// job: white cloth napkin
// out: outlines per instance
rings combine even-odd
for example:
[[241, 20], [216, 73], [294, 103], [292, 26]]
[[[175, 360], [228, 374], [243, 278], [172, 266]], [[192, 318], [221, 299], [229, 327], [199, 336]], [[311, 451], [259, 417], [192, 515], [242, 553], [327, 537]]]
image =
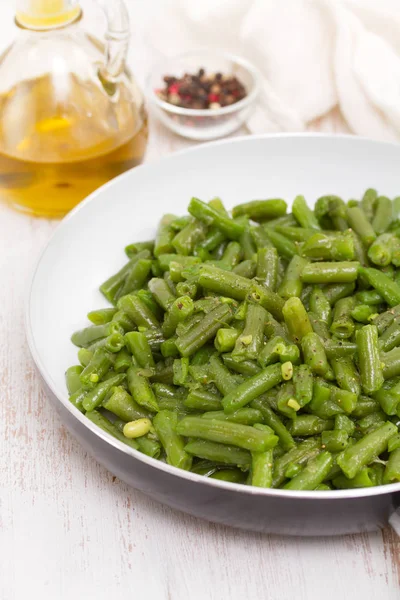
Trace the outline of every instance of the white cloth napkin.
[[194, 48], [207, 46], [227, 50], [248, 58], [259, 68], [263, 76], [262, 91], [255, 111], [247, 123], [251, 132], [302, 131], [311, 123], [338, 107], [350, 131], [360, 135], [389, 140], [400, 140], [400, 0], [164, 0], [159, 10], [146, 25], [146, 40], [161, 54], [169, 56]]

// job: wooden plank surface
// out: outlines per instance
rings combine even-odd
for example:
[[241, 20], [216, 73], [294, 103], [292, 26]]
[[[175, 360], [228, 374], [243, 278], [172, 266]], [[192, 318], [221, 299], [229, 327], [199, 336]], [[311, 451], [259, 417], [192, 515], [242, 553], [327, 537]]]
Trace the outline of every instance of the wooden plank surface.
[[[57, 223], [29, 218], [0, 203], [0, 562], [0, 600], [20, 600], [33, 596], [45, 600], [104, 600], [116, 597], [164, 600], [243, 599], [261, 600], [290, 599], [302, 600], [347, 598], [367, 600], [377, 597], [387, 600], [398, 600], [400, 588], [400, 540], [390, 528], [378, 533], [332, 538], [297, 539], [249, 533], [207, 523], [172, 510], [153, 501], [119, 481], [89, 457], [67, 432], [46, 399], [28, 352], [24, 331], [23, 306], [33, 265]], [[152, 122], [148, 161], [192, 144], [167, 132], [162, 126]], [[309, 128], [327, 131], [343, 129], [340, 116], [334, 113]], [[138, 56], [145, 56], [143, 46], [137, 45]], [[140, 67], [144, 74], [145, 66], [142, 60]]]

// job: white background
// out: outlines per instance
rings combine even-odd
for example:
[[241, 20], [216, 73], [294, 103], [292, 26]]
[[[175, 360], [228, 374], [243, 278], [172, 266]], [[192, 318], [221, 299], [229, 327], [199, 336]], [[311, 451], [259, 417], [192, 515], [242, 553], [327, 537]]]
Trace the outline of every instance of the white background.
[[[249, 533], [207, 523], [177, 512], [152, 501], [113, 477], [84, 452], [66, 431], [45, 397], [27, 350], [23, 329], [23, 299], [34, 261], [55, 227], [55, 222], [36, 220], [14, 212], [0, 202], [0, 600], [20, 600], [31, 597], [49, 600], [134, 598], [164, 600], [240, 600], [244, 598], [254, 600], [371, 599], [394, 600], [400, 597], [400, 541], [390, 529], [377, 533], [336, 538], [298, 539]], [[132, 66], [141, 84], [157, 54], [147, 45], [145, 32], [158, 3], [154, 0], [130, 0], [133, 36], [130, 57]], [[148, 160], [190, 145], [152, 121]], [[3, 47], [14, 35], [12, 2], [0, 0], [0, 43]], [[102, 33], [103, 21], [91, 2], [84, 2], [88, 14], [98, 16], [89, 22], [90, 29]], [[334, 120], [321, 128], [335, 130]]]

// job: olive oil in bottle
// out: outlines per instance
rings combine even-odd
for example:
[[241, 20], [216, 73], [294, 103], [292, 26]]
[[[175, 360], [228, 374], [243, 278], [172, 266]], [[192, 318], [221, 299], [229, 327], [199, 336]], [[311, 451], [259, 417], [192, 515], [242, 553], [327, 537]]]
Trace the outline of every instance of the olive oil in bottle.
[[[74, 0], [56, 0], [58, 11], [56, 16], [48, 13], [55, 8], [52, 0], [28, 0], [28, 13], [25, 0], [23, 18], [17, 12], [17, 21], [21, 26], [20, 36], [0, 59], [0, 196], [17, 208], [35, 215], [61, 216], [101, 185], [142, 161], [147, 143], [147, 118], [141, 93], [124, 63], [127, 44], [128, 29], [121, 29], [121, 19], [115, 23], [115, 11], [111, 11], [105, 62], [102, 44], [94, 40], [79, 27], [80, 8]], [[115, 4], [126, 18], [121, 1], [117, 0]]]

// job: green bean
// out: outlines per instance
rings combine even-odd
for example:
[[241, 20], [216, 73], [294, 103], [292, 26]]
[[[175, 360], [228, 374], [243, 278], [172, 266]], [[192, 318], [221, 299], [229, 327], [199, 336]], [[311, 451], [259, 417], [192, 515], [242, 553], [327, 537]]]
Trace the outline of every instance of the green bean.
[[278, 225], [278, 226], [274, 227], [275, 231], [286, 237], [294, 242], [305, 242], [311, 237], [315, 235], [315, 229], [298, 227], [290, 227]]
[[73, 395], [76, 392], [81, 389], [82, 385], [81, 381], [80, 376], [83, 370], [83, 367], [79, 365], [75, 366], [72, 366], [67, 369], [65, 373], [66, 382], [67, 388], [69, 395]]
[[314, 287], [310, 297], [310, 310], [321, 320], [329, 325], [330, 325], [332, 320], [332, 316], [330, 304], [324, 292], [320, 288]]
[[343, 283], [341, 284], [333, 284], [325, 286], [323, 289], [325, 295], [331, 305], [334, 306], [337, 301], [352, 294], [355, 288], [355, 283]]
[[257, 358], [262, 348], [264, 336], [264, 326], [267, 319], [267, 311], [260, 305], [250, 303], [247, 309], [244, 331], [238, 336], [232, 353], [232, 358], [239, 360], [251, 360]]
[[192, 462], [192, 458], [186, 451], [183, 438], [177, 433], [178, 418], [177, 414], [171, 411], [162, 410], [153, 418], [153, 424], [157, 434], [166, 453], [167, 461], [170, 465], [187, 470], [190, 470]]
[[175, 332], [178, 324], [192, 315], [194, 310], [194, 304], [192, 299], [188, 296], [182, 296], [174, 300], [173, 300], [169, 307], [169, 309], [165, 316], [164, 322], [162, 327], [163, 333], [166, 337], [172, 336]]
[[152, 266], [152, 261], [148, 259], [141, 259], [136, 261], [129, 273], [125, 279], [124, 283], [115, 295], [115, 299], [117, 300], [121, 297], [130, 293], [136, 290], [141, 289], [147, 280], [149, 274]]
[[373, 394], [373, 398], [378, 401], [383, 411], [388, 415], [396, 415], [399, 407], [400, 407], [400, 385], [395, 379], [393, 384], [390, 379], [383, 384], [382, 388]]
[[232, 214], [234, 218], [244, 215], [253, 220], [254, 221], [263, 221], [280, 217], [286, 214], [287, 206], [286, 202], [281, 199], [271, 199], [269, 200], [256, 200], [235, 206], [232, 210]]
[[340, 359], [340, 358], [354, 355], [357, 348], [355, 343], [343, 340], [335, 340], [325, 339], [323, 341], [326, 353], [329, 360], [336, 359]]
[[297, 490], [313, 490], [321, 483], [322, 483], [328, 474], [333, 464], [333, 458], [331, 453], [327, 451], [323, 451], [314, 458], [310, 459], [310, 460], [301, 472], [288, 482], [284, 487], [284, 489]]
[[301, 341], [301, 344], [305, 362], [314, 374], [322, 376], [326, 376], [330, 370], [330, 367], [326, 355], [324, 347], [321, 340], [317, 334], [312, 331], [304, 336]]
[[352, 445], [347, 447], [338, 457], [337, 461], [340, 467], [346, 476], [351, 479], [355, 477], [365, 465], [367, 465], [375, 458], [385, 451], [387, 447], [388, 441], [393, 435], [397, 433], [397, 427], [388, 421], [373, 431], [369, 433]]
[[252, 260], [245, 260], [236, 265], [232, 270], [232, 272], [240, 276], [251, 279], [251, 278], [255, 277], [256, 273], [257, 267], [256, 263]]
[[177, 283], [176, 289], [178, 297], [184, 296], [188, 296], [189, 297], [193, 300], [196, 296], [198, 292], [198, 290], [197, 286], [195, 282], [187, 281], [183, 281]]
[[240, 238], [240, 244], [243, 251], [243, 256], [245, 260], [252, 260], [257, 250], [252, 238], [249, 228], [246, 228], [243, 232]]
[[384, 423], [386, 422], [387, 418], [385, 414], [381, 411], [370, 414], [358, 420], [357, 425], [357, 432], [360, 432], [365, 435], [375, 430]]
[[199, 269], [197, 278], [199, 285], [218, 294], [239, 300], [244, 300], [248, 292], [249, 293], [253, 283], [248, 279], [229, 272], [212, 265], [201, 265]]
[[111, 321], [117, 310], [116, 308], [102, 308], [104, 309], [99, 309], [89, 312], [87, 316], [90, 321], [95, 325], [103, 325]]
[[173, 381], [174, 385], [181, 386], [185, 385], [189, 372], [189, 358], [182, 358], [180, 359], [175, 359], [173, 363]]
[[358, 207], [352, 207], [347, 209], [347, 218], [351, 228], [353, 229], [360, 238], [364, 246], [368, 248], [376, 238], [376, 234], [371, 224], [368, 220], [362, 208]]
[[387, 352], [391, 350], [395, 347], [399, 346], [400, 342], [400, 317], [396, 316], [393, 321], [391, 325], [383, 332], [378, 341], [378, 344], [381, 351]]
[[372, 268], [368, 268], [360, 267], [359, 271], [360, 275], [363, 275], [371, 286], [379, 293], [390, 306], [394, 307], [400, 303], [400, 286], [398, 285], [382, 272]]
[[323, 225], [329, 225], [332, 224], [335, 230], [343, 231], [348, 228], [346, 217], [346, 205], [340, 197], [333, 195], [329, 195], [318, 198], [314, 208], [315, 215], [322, 226]]
[[152, 241], [137, 242], [126, 246], [125, 249], [125, 253], [127, 254], [128, 258], [132, 258], [137, 254], [145, 250], [147, 250], [152, 254], [154, 250], [154, 240], [150, 240]]
[[194, 217], [207, 225], [213, 225], [221, 230], [229, 239], [238, 240], [243, 232], [244, 230], [244, 226], [236, 222], [232, 219], [226, 216], [211, 206], [206, 204], [197, 198], [192, 198], [188, 207], [188, 212]]
[[377, 327], [378, 333], [381, 336], [385, 330], [393, 323], [395, 317], [400, 316], [400, 304], [399, 304], [380, 314], [373, 320], [373, 324]]
[[115, 304], [117, 295], [123, 286], [132, 269], [138, 260], [150, 258], [150, 253], [147, 249], [137, 254], [114, 275], [105, 281], [100, 287], [100, 291], [110, 303]]
[[364, 290], [357, 293], [356, 296], [357, 300], [362, 304], [368, 305], [372, 307], [382, 304], [384, 301], [382, 297], [379, 293], [374, 290]]
[[176, 427], [177, 434], [187, 437], [194, 437], [211, 441], [235, 446], [252, 451], [265, 451], [273, 448], [278, 442], [278, 437], [268, 432], [261, 431], [253, 427], [216, 419], [204, 419], [201, 417], [194, 417], [188, 416], [179, 421]]
[[222, 408], [221, 399], [218, 395], [208, 392], [205, 390], [197, 389], [199, 390], [192, 390], [184, 401], [184, 405], [188, 408], [193, 410], [210, 411], [218, 411]]
[[134, 449], [138, 449], [138, 444], [136, 440], [127, 438], [120, 432], [118, 428], [105, 417], [100, 413], [96, 410], [91, 411], [86, 414], [87, 418], [100, 428], [108, 433], [123, 443], [129, 446]]
[[281, 485], [285, 478], [285, 472], [290, 463], [298, 464], [301, 466], [320, 453], [321, 443], [320, 438], [310, 438], [302, 442], [297, 446], [296, 446], [277, 459], [274, 464], [273, 479], [272, 485], [275, 488]]
[[368, 256], [372, 263], [378, 266], [382, 267], [386, 267], [391, 263], [392, 259], [392, 252], [393, 242], [394, 236], [389, 233], [385, 233], [380, 235], [376, 239], [371, 245], [368, 250]]
[[376, 484], [374, 480], [374, 472], [372, 468], [365, 466], [360, 471], [354, 478], [349, 479], [343, 474], [338, 476], [333, 479], [333, 485], [338, 489], [354, 489], [368, 487], [372, 487]]
[[284, 301], [279, 295], [267, 288], [263, 286], [259, 285], [253, 285], [250, 289], [248, 296], [249, 301], [252, 302], [259, 303], [263, 308], [269, 312], [278, 319], [282, 319], [282, 312]]
[[249, 376], [250, 375], [254, 375], [260, 372], [261, 368], [253, 361], [244, 361], [238, 362], [234, 360], [230, 354], [224, 354], [222, 357], [224, 364], [231, 370], [241, 374]]
[[242, 383], [225, 395], [222, 401], [223, 407], [226, 413], [231, 413], [249, 403], [263, 393], [279, 384], [282, 380], [282, 374], [280, 365], [271, 365], [259, 373], [251, 377]]
[[288, 429], [290, 433], [294, 436], [313, 436], [322, 433], [323, 431], [333, 429], [334, 423], [331, 419], [323, 419], [315, 415], [302, 414], [297, 416], [295, 420], [289, 425]]
[[226, 468], [228, 469], [220, 469], [211, 474], [209, 478], [234, 483], [245, 483], [246, 475], [239, 469]]
[[228, 368], [224, 365], [219, 357], [215, 354], [209, 359], [209, 373], [212, 379], [220, 393], [224, 396], [228, 394], [237, 387], [237, 381], [235, 377], [231, 374]]
[[172, 241], [172, 245], [178, 254], [181, 254], [187, 256], [193, 253], [195, 247], [205, 238], [206, 232], [206, 226], [199, 220], [194, 218], [180, 231], [175, 236]]
[[142, 328], [142, 332], [145, 336], [148, 342], [152, 352], [159, 352], [162, 344], [165, 340], [163, 336], [162, 331], [157, 329], [152, 328], [150, 329], [146, 329]]
[[290, 260], [293, 256], [297, 254], [297, 248], [296, 244], [289, 239], [283, 235], [272, 229], [266, 227], [265, 231], [268, 239], [277, 250], [279, 254], [286, 258]]
[[331, 362], [336, 380], [340, 388], [351, 392], [359, 396], [361, 392], [360, 377], [351, 357], [347, 356], [348, 357], [336, 358], [332, 359]]
[[228, 352], [232, 351], [235, 345], [237, 339], [239, 335], [239, 330], [232, 328], [222, 328], [217, 331], [214, 343], [217, 350], [221, 353]]
[[372, 220], [372, 226], [375, 232], [379, 235], [385, 232], [391, 224], [393, 212], [392, 203], [390, 199], [384, 196], [379, 196], [376, 201], [376, 208], [374, 216]]
[[301, 227], [314, 229], [319, 231], [320, 226], [316, 217], [312, 210], [307, 206], [304, 196], [299, 195], [294, 199], [292, 208], [292, 212], [296, 220]]
[[333, 430], [329, 431], [324, 431], [321, 435], [322, 447], [326, 448], [330, 452], [338, 452], [344, 450], [347, 446], [349, 437], [347, 432], [338, 430]]
[[303, 282], [316, 284], [335, 283], [349, 283], [354, 282], [357, 278], [359, 266], [360, 266], [358, 262], [354, 261], [352, 262], [345, 261], [341, 262], [323, 262], [307, 264], [303, 269], [301, 277]]
[[103, 402], [107, 395], [113, 387], [118, 386], [125, 378], [125, 374], [119, 374], [100, 383], [90, 391], [88, 393], [83, 400], [82, 403], [83, 408], [88, 412], [89, 412], [99, 407]]
[[351, 337], [355, 328], [353, 319], [351, 317], [351, 313], [355, 306], [356, 302], [355, 297], [349, 297], [338, 300], [336, 304], [333, 315], [333, 320], [330, 328], [330, 332], [340, 339], [347, 339]]
[[93, 352], [85, 348], [80, 348], [78, 352], [78, 357], [79, 361], [83, 367], [86, 367], [89, 363], [93, 356]]
[[352, 234], [350, 233], [337, 234], [334, 236], [321, 233], [315, 233], [313, 236], [308, 238], [304, 243], [301, 251], [303, 256], [310, 259], [319, 260], [350, 261], [355, 259], [354, 240]]
[[185, 446], [185, 450], [188, 454], [209, 460], [224, 464], [233, 465], [243, 467], [249, 467], [251, 463], [251, 453], [238, 447], [205, 440], [199, 439], [192, 441]]
[[111, 354], [102, 348], [95, 349], [95, 351], [89, 363], [80, 374], [80, 380], [83, 388], [88, 390], [94, 388], [96, 384], [100, 381], [110, 368], [112, 364]]
[[306, 311], [300, 299], [296, 297], [292, 297], [285, 302], [282, 310], [284, 319], [290, 335], [296, 343], [301, 341], [305, 335], [312, 332], [312, 327]]
[[303, 287], [301, 276], [304, 268], [309, 262], [299, 256], [295, 255], [291, 260], [286, 271], [282, 282], [279, 288], [279, 295], [284, 298], [287, 299], [291, 297], [300, 297]]
[[278, 253], [275, 247], [265, 247], [259, 249], [257, 253], [257, 267], [256, 276], [259, 283], [267, 287], [272, 291], [276, 291], [278, 276]]
[[251, 477], [251, 485], [258, 487], [268, 488], [272, 487], [273, 473], [273, 450], [268, 450], [263, 452], [252, 452]]
[[159, 322], [155, 315], [141, 299], [132, 294], [122, 297], [118, 302], [118, 307], [123, 310], [138, 327], [151, 328], [159, 328], [160, 326]]
[[109, 322], [102, 325], [94, 325], [75, 332], [72, 334], [71, 339], [72, 343], [79, 347], [87, 347], [94, 342], [100, 339], [107, 337], [111, 334], [116, 333], [123, 333], [123, 331], [119, 325], [113, 322]]
[[382, 385], [384, 380], [378, 347], [378, 333], [375, 325], [368, 325], [363, 327], [357, 332], [356, 337], [361, 382], [364, 392], [368, 394], [378, 391]]
[[176, 221], [176, 216], [171, 214], [165, 214], [162, 218], [159, 224], [156, 235], [155, 239], [154, 248], [154, 256], [158, 257], [162, 254], [173, 252], [174, 250], [172, 243], [175, 233], [171, 226], [172, 222]]
[[158, 412], [158, 404], [150, 385], [147, 375], [151, 375], [151, 372], [144, 369], [132, 366], [128, 369], [127, 374], [128, 388], [134, 400], [142, 407], [151, 412]]
[[376, 310], [375, 307], [365, 304], [357, 304], [350, 313], [352, 318], [356, 321], [360, 323], [366, 324], [370, 322], [376, 314]]
[[201, 322], [196, 325], [184, 335], [178, 338], [176, 345], [182, 356], [186, 357], [191, 355], [210, 340], [215, 335], [219, 328], [229, 323], [233, 317], [232, 310], [228, 304], [222, 304], [214, 309], [203, 318]]
[[357, 418], [363, 418], [363, 417], [378, 411], [380, 407], [378, 401], [372, 398], [365, 396], [361, 396], [357, 403], [355, 408], [352, 413], [352, 417]]
[[284, 450], [287, 451], [296, 446], [292, 436], [282, 421], [267, 404], [266, 400], [262, 397], [259, 397], [250, 404], [255, 409], [259, 410], [265, 422], [275, 433], [279, 437], [279, 442]]
[[223, 410], [211, 410], [203, 414], [201, 418], [208, 419], [214, 419], [232, 422], [250, 426], [251, 425], [259, 424], [263, 422], [263, 416], [260, 410], [253, 408], [246, 407], [239, 409], [233, 413], [227, 415]]
[[376, 203], [378, 195], [375, 189], [370, 188], [366, 190], [361, 201], [361, 206], [368, 220], [371, 222], [373, 218], [375, 211]]
[[151, 368], [155, 367], [155, 364], [151, 349], [147, 339], [144, 333], [138, 331], [136, 332], [130, 332], [125, 334], [125, 338], [127, 346], [133, 357], [137, 365], [144, 368]]
[[112, 394], [106, 397], [103, 403], [103, 407], [114, 414], [125, 422], [133, 421], [142, 418], [149, 418], [150, 414], [144, 407], [140, 406], [124, 388], [120, 386], [114, 386], [112, 389]]
[[400, 448], [398, 448], [393, 451], [389, 454], [389, 459], [386, 465], [383, 478], [383, 483], [387, 484], [396, 482], [400, 482]]
[[118, 310], [115, 314], [112, 319], [112, 323], [116, 325], [124, 331], [125, 333], [136, 329], [136, 325], [130, 318], [123, 310]]
[[335, 423], [334, 430], [342, 431], [346, 433], [350, 436], [354, 434], [355, 429], [355, 425], [353, 421], [347, 416], [343, 414], [339, 414], [335, 416]]

